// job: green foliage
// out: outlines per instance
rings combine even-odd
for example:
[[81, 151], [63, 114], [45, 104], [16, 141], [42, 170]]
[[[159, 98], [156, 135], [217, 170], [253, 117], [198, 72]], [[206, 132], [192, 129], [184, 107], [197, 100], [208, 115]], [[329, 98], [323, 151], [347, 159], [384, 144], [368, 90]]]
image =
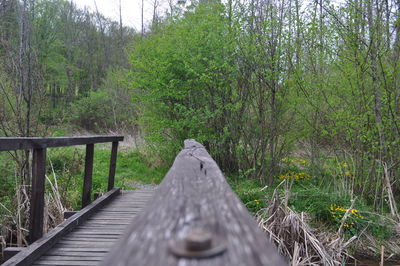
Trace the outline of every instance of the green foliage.
[[231, 116], [229, 112], [232, 108], [232, 99], [231, 90], [233, 81], [230, 75], [235, 70], [234, 63], [230, 64], [233, 47], [229, 41], [229, 31], [224, 13], [224, 5], [211, 1], [207, 4], [200, 4], [187, 12], [184, 17], [169, 21], [149, 37], [137, 42], [131, 51], [131, 62], [134, 68], [132, 75], [134, 89], [137, 90], [136, 99], [141, 102], [144, 108], [140, 118], [141, 124], [145, 130], [145, 137], [151, 142], [161, 146], [169, 146], [163, 152], [169, 150], [174, 153], [185, 138], [194, 138], [201, 142], [217, 145], [214, 151], [218, 150], [219, 144], [229, 137], [224, 131], [226, 124]]
[[231, 187], [241, 200], [246, 206], [250, 212], [254, 214], [263, 208], [267, 207], [267, 203], [269, 194], [269, 190], [262, 190], [259, 182], [255, 180], [250, 179], [234, 178], [228, 178], [228, 182]]
[[[9, 197], [14, 194], [15, 190], [16, 183], [15, 178], [15, 174], [14, 170], [16, 166], [15, 162], [11, 160], [10, 155], [6, 153], [2, 152], [1, 154], [0, 152], [0, 201], [1, 203], [6, 202], [10, 203], [9, 201]], [[1, 206], [0, 209], [2, 209]]]
[[135, 125], [137, 118], [136, 110], [132, 104], [130, 94], [128, 91], [126, 81], [124, 81], [126, 74], [123, 69], [113, 69], [115, 70], [110, 70], [101, 88], [96, 91], [91, 91], [87, 97], [83, 97], [75, 101], [71, 105], [70, 122], [80, 128], [95, 132], [106, 132], [109, 130], [131, 130]]
[[350, 202], [350, 198], [346, 196], [336, 193], [323, 190], [319, 187], [309, 186], [305, 187], [304, 186], [300, 187], [294, 187], [292, 196], [289, 200], [289, 204], [292, 206], [294, 210], [299, 212], [303, 211], [309, 213], [319, 222], [331, 224], [332, 220], [332, 216], [329, 208], [333, 205], [347, 206]]
[[132, 95], [130, 91], [130, 85], [129, 83], [130, 79], [127, 70], [122, 68], [113, 68], [108, 71], [106, 76], [100, 89], [105, 91], [107, 95], [111, 102], [113, 126], [114, 129], [132, 130], [136, 125], [138, 117], [138, 111], [132, 101]]
[[76, 125], [80, 127], [94, 132], [99, 131], [103, 129], [112, 127], [113, 123], [112, 116], [113, 112], [111, 104], [111, 100], [108, 96], [106, 92], [102, 91], [94, 91], [89, 93], [89, 97], [84, 97], [79, 100], [74, 102], [71, 108], [72, 112], [71, 117], [71, 122]]

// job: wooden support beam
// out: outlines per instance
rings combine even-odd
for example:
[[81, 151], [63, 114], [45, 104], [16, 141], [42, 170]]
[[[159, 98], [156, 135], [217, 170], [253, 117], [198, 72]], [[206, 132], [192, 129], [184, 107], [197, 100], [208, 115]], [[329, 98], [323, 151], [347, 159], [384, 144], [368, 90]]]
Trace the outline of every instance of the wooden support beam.
[[30, 219], [29, 242], [32, 243], [43, 236], [44, 203], [45, 181], [46, 161], [46, 149], [34, 149], [33, 152], [32, 178], [31, 196], [30, 207]]
[[82, 196], [82, 209], [86, 206], [91, 203], [91, 198], [92, 178], [93, 169], [94, 149], [94, 144], [90, 144], [86, 145], [85, 168], [84, 173], [84, 178]]
[[115, 178], [115, 174], [117, 158], [118, 144], [118, 142], [113, 142], [112, 145], [111, 155], [110, 162], [109, 174], [108, 185], [108, 191], [109, 191], [114, 188]]

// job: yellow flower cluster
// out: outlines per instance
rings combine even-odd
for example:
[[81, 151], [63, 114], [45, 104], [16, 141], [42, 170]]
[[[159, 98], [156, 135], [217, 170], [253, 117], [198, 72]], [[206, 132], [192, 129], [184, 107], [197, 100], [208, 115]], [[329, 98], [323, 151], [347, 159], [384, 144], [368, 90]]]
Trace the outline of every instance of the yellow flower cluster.
[[[345, 228], [349, 228], [353, 227], [356, 223], [356, 219], [364, 219], [364, 218], [360, 213], [359, 215], [359, 211], [355, 209], [351, 209], [350, 211], [350, 215], [348, 216], [350, 219], [344, 225]], [[345, 213], [349, 210], [343, 207], [335, 205], [337, 204], [332, 204], [330, 207], [330, 208], [333, 218], [338, 219], [342, 219], [345, 214]]]
[[279, 177], [280, 180], [288, 179], [292, 179], [300, 181], [300, 180], [303, 181], [309, 180], [311, 177], [308, 173], [303, 172], [299, 172], [289, 171], [287, 173], [283, 174], [282, 173]]
[[286, 163], [290, 163], [302, 165], [306, 165], [307, 163], [308, 162], [304, 159], [300, 158], [290, 158], [284, 157], [286, 158], [282, 158], [281, 161]]
[[260, 201], [258, 200], [254, 200], [254, 203], [255, 201], [258, 206], [260, 203]]

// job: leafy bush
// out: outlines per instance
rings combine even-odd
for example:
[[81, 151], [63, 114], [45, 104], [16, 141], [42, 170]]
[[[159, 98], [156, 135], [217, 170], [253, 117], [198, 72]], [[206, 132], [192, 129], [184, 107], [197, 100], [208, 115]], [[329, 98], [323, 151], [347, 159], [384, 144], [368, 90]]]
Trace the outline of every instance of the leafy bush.
[[80, 127], [84, 129], [97, 132], [107, 128], [111, 128], [113, 123], [113, 112], [111, 104], [111, 100], [105, 91], [92, 91], [88, 96], [80, 99], [72, 104], [71, 112], [72, 110], [71, 122]]
[[137, 118], [136, 110], [132, 102], [126, 75], [125, 70], [114, 69], [110, 70], [100, 89], [96, 91], [91, 91], [87, 97], [80, 98], [71, 105], [71, 122], [78, 127], [91, 131], [98, 132], [103, 132], [109, 130], [119, 130], [130, 129], [135, 125]]

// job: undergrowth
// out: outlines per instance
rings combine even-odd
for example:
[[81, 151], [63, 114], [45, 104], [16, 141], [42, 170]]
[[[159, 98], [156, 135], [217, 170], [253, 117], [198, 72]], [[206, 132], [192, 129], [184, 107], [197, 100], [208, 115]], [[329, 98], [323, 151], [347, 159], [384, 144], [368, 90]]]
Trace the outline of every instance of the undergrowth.
[[[397, 224], [387, 208], [382, 208], [378, 213], [370, 202], [361, 196], [358, 197], [349, 191], [337, 186], [331, 181], [340, 179], [344, 183], [351, 175], [351, 170], [347, 163], [329, 159], [319, 171], [314, 171], [309, 162], [302, 158], [283, 158], [281, 166], [281, 172], [276, 176], [274, 185], [266, 186], [257, 180], [234, 176], [228, 177], [228, 182], [250, 212], [255, 215], [263, 212], [270, 207], [271, 199], [274, 194], [283, 195], [286, 200], [282, 200], [291, 213], [305, 213], [308, 218], [307, 222], [310, 226], [320, 232], [329, 232], [336, 235], [340, 232], [344, 240], [356, 239], [348, 248], [348, 252], [353, 253], [361, 252], [366, 249], [375, 251], [374, 256], [379, 256], [380, 246], [386, 246], [387, 253], [393, 253], [393, 257], [399, 256], [399, 250], [394, 248], [399, 242], [396, 236], [396, 228]], [[391, 245], [394, 241], [398, 241], [396, 245]]]

